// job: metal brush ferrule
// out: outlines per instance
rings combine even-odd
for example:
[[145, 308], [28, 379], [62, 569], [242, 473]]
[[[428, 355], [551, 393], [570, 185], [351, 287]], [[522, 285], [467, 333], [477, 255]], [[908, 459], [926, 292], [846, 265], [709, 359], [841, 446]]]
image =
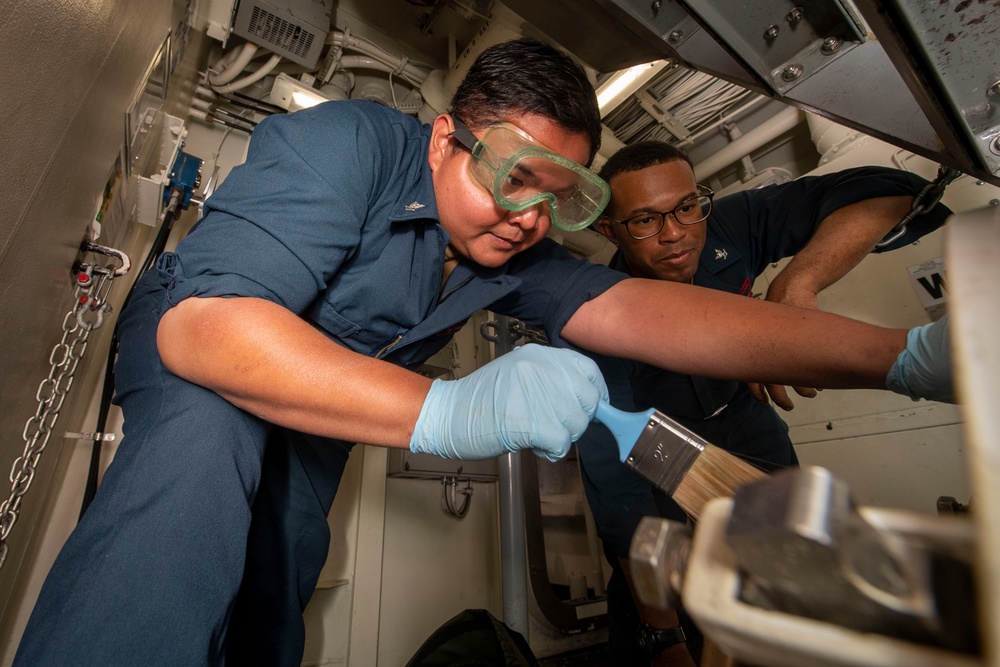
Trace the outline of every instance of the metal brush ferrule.
[[672, 495], [683, 480], [686, 474], [708, 443], [684, 427], [670, 419], [658, 411], [652, 415], [644, 430], [637, 440], [625, 462], [626, 466], [640, 474], [666, 493]]

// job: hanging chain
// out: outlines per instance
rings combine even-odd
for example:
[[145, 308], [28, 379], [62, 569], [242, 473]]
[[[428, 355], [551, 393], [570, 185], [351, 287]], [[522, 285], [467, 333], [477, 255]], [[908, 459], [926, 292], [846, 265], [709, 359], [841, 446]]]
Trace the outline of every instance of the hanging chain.
[[908, 224], [918, 216], [930, 210], [939, 203], [947, 186], [962, 174], [958, 170], [941, 165], [938, 170], [936, 178], [925, 186], [914, 198], [911, 209], [897, 225], [880, 241], [876, 244], [876, 248], [883, 248], [893, 243], [906, 233]]
[[76, 279], [74, 306], [65, 316], [62, 325], [62, 337], [52, 350], [49, 359], [51, 367], [46, 378], [42, 380], [36, 392], [38, 406], [34, 415], [26, 422], [22, 435], [25, 445], [22, 455], [15, 460], [10, 472], [11, 491], [9, 497], [0, 504], [0, 568], [2, 568], [8, 553], [7, 538], [18, 517], [23, 496], [31, 486], [39, 459], [50, 438], [66, 397], [71, 388], [78, 365], [86, 350], [90, 334], [102, 326], [106, 316], [113, 309], [106, 300], [115, 280], [130, 269], [129, 257], [117, 250], [88, 243], [87, 250], [114, 257], [120, 261], [122, 265], [101, 267], [81, 263]]

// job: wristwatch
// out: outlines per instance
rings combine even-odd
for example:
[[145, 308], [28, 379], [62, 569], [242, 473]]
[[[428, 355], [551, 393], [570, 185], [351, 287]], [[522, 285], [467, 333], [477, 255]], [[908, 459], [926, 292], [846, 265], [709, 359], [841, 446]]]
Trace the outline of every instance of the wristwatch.
[[679, 626], [667, 629], [655, 628], [649, 624], [643, 623], [638, 627], [637, 640], [643, 651], [651, 658], [657, 656], [666, 648], [687, 641], [683, 629]]

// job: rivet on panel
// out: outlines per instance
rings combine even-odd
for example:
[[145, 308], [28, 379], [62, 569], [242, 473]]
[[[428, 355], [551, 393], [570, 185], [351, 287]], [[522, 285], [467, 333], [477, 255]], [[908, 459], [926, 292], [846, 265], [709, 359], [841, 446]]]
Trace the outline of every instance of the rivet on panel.
[[782, 72], [781, 77], [784, 81], [789, 82], [793, 81], [801, 76], [803, 72], [802, 66], [798, 64], [793, 64], [784, 68]]
[[843, 39], [835, 36], [824, 38], [821, 48], [821, 52], [825, 55], [831, 55], [839, 50], [843, 43]]

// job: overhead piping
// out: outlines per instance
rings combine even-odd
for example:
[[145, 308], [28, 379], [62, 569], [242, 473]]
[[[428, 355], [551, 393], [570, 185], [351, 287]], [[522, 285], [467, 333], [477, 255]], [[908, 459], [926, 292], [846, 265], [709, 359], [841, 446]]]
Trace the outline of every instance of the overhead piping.
[[[234, 50], [224, 55], [209, 71], [208, 80], [212, 86], [222, 86], [231, 82], [240, 74], [254, 57], [259, 47], [253, 43], [247, 42], [238, 50]], [[218, 72], [211, 71], [217, 68], [224, 68]]]
[[214, 87], [215, 90], [220, 93], [226, 93], [231, 92], [245, 88], [263, 78], [275, 68], [281, 60], [281, 56], [275, 53], [271, 55], [268, 61], [256, 71], [244, 77], [226, 85]]
[[791, 130], [804, 120], [805, 113], [794, 107], [789, 107], [774, 115], [770, 120], [748, 132], [708, 158], [694, 166], [695, 179], [699, 182], [709, 178], [726, 167], [738, 161], [772, 140]]

